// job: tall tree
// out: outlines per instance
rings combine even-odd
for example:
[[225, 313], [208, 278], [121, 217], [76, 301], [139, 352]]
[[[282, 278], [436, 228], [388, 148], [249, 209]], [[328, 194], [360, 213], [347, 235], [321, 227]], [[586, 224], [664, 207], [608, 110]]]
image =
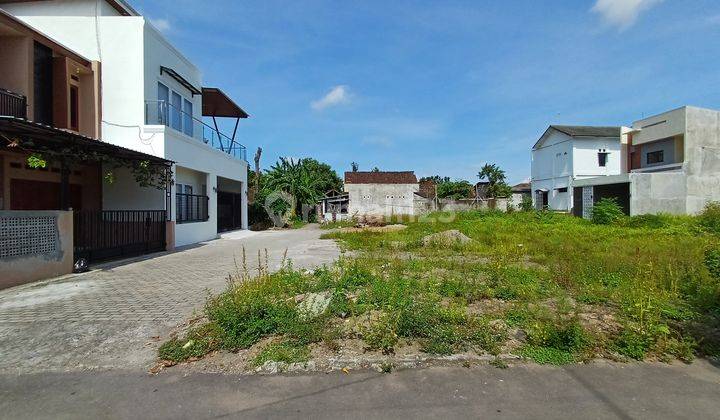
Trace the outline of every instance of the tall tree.
[[495, 164], [485, 164], [478, 174], [480, 181], [487, 180], [488, 184], [487, 190], [487, 196], [492, 198], [503, 197], [509, 197], [512, 192], [511, 186], [507, 185], [505, 171]]

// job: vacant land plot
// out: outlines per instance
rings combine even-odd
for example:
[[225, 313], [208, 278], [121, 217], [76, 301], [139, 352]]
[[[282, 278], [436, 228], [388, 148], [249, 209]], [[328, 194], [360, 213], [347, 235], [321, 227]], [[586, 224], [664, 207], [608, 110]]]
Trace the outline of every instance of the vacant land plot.
[[383, 371], [402, 361], [445, 356], [447, 360], [488, 359], [502, 367], [513, 356], [545, 363], [561, 364], [600, 358], [621, 359], [691, 360], [697, 355], [717, 355], [720, 351], [719, 323], [720, 313], [720, 243], [717, 234], [720, 219], [711, 211], [701, 217], [646, 216], [620, 219], [609, 225], [595, 225], [585, 220], [544, 212], [469, 212], [456, 215], [435, 214], [425, 220], [408, 223], [407, 229], [385, 232], [329, 232], [327, 236], [339, 240], [345, 249], [355, 251], [352, 258], [341, 258], [335, 265], [310, 272], [295, 270], [289, 261], [281, 271], [270, 274], [260, 264], [254, 277], [252, 269], [240, 267], [225, 293], [209, 298], [204, 316], [159, 348], [166, 365], [190, 359], [195, 360], [219, 349], [236, 352], [232, 363], [241, 363], [247, 369], [279, 362], [292, 366], [309, 362], [321, 368], [340, 366], [351, 358], [376, 362]]

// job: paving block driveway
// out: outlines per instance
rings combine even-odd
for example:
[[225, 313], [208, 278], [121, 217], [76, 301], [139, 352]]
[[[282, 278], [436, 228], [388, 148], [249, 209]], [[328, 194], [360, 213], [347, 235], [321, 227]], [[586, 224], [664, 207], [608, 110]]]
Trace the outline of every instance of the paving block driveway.
[[202, 309], [208, 291], [216, 292], [225, 288], [227, 275], [235, 269], [235, 260], [240, 264], [244, 246], [250, 267], [257, 267], [258, 250], [264, 255], [267, 248], [271, 270], [279, 267], [285, 250], [295, 266], [308, 268], [332, 262], [339, 256], [339, 249], [333, 241], [319, 239], [322, 231], [314, 225], [299, 230], [232, 233], [225, 238], [205, 243], [179, 251], [128, 263], [111, 265], [91, 272], [56, 280], [25, 285], [0, 292], [0, 372], [70, 371], [107, 368], [146, 369], [154, 362], [159, 341], [156, 337], [165, 337], [169, 329], [185, 321], [194, 311]]

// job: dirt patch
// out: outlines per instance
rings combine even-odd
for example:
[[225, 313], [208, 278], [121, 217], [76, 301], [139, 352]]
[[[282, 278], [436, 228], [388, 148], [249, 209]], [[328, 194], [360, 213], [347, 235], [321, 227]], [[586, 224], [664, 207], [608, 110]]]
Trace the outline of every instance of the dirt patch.
[[501, 316], [507, 309], [513, 305], [512, 303], [500, 299], [496, 299], [485, 299], [469, 303], [466, 311], [468, 315], [486, 315]]

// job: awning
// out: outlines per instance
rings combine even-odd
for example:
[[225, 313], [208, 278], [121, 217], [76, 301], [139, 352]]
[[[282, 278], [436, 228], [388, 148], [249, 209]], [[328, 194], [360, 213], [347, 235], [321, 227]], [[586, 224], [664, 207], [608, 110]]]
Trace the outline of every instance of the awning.
[[204, 87], [202, 89], [202, 115], [210, 117], [246, 118], [250, 116], [243, 110], [222, 91], [218, 88]]
[[192, 96], [200, 95], [202, 92], [186, 79], [174, 70], [165, 66], [161, 66], [160, 70], [160, 74], [166, 73], [180, 84], [191, 92]]
[[65, 130], [18, 118], [7, 116], [0, 116], [0, 144], [4, 149], [9, 151], [13, 150], [55, 154], [60, 155], [72, 155], [76, 153], [91, 157], [93, 154], [110, 156], [114, 158], [129, 161], [148, 161], [151, 165], [171, 166], [173, 161], [125, 148]]

